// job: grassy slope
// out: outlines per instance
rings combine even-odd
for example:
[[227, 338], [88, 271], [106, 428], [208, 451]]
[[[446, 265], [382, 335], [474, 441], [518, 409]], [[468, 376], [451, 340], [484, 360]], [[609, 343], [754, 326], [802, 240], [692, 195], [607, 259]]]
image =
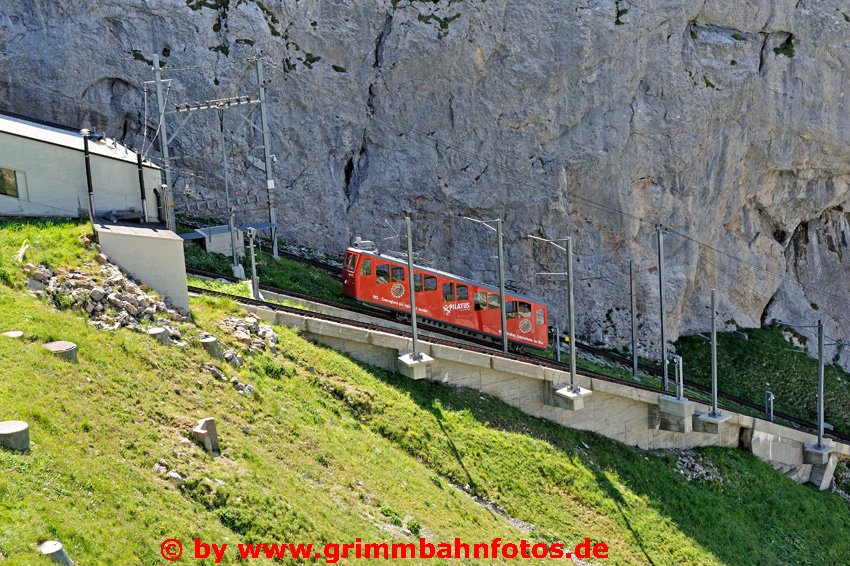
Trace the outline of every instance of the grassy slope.
[[[469, 485], [472, 491], [495, 501], [512, 516], [535, 525], [537, 539], [574, 541], [586, 535], [611, 545], [611, 563], [713, 563], [806, 564], [840, 563], [850, 552], [850, 513], [847, 503], [832, 495], [796, 485], [742, 452], [718, 448], [700, 452], [719, 467], [725, 483], [686, 482], [670, 456], [641, 452], [591, 434], [568, 430], [530, 417], [477, 392], [406, 380], [362, 365], [280, 328], [282, 355], [253, 358], [239, 377], [255, 385], [259, 395], [249, 400], [202, 372], [201, 365], [210, 360], [196, 342], [184, 350], [163, 347], [142, 335], [123, 330], [111, 334], [95, 331], [73, 312], [59, 313], [25, 293], [0, 284], [0, 330], [19, 328], [27, 334], [24, 343], [0, 339], [0, 416], [30, 421], [34, 446], [28, 455], [0, 451], [0, 551], [12, 563], [41, 563], [34, 551], [38, 540], [60, 538], [79, 563], [163, 564], [157, 550], [163, 538], [199, 536], [210, 541], [297, 541], [406, 540], [395, 523], [421, 523], [423, 535], [435, 540], [459, 536], [473, 542], [498, 536], [517, 541], [523, 532], [450, 484]], [[92, 259], [74, 243], [79, 227], [69, 226], [32, 233], [32, 256], [55, 264]], [[198, 418], [216, 415], [225, 454], [214, 460], [181, 440]], [[237, 308], [224, 300], [193, 300], [196, 324], [225, 338], [214, 323]], [[80, 363], [73, 366], [50, 356], [38, 346], [52, 338], [70, 339], [80, 345]], [[162, 457], [187, 479], [181, 491], [159, 478], [150, 468]], [[19, 248], [22, 232], [0, 225], [0, 257], [6, 258]], [[16, 265], [5, 260], [0, 265], [19, 282]]]
[[[775, 409], [813, 422], [817, 421], [817, 361], [802, 353], [791, 351], [792, 345], [783, 338], [780, 328], [744, 329], [750, 340], [745, 341], [726, 333], [718, 334], [718, 383], [721, 390], [763, 404], [765, 390], [771, 390], [775, 395]], [[825, 371], [825, 418], [840, 432], [850, 435], [850, 375], [836, 366], [826, 366]], [[683, 337], [676, 344], [677, 351], [683, 356], [688, 379], [710, 385], [710, 343], [697, 337]]]
[[[258, 276], [263, 284], [295, 292], [307, 294], [323, 299], [336, 301], [345, 300], [342, 294], [342, 282], [325, 273], [288, 259], [283, 258], [275, 259], [270, 253], [259, 251], [256, 258]], [[231, 259], [221, 254], [206, 252], [198, 246], [188, 246], [186, 250], [186, 259], [187, 267], [209, 271], [232, 276]], [[250, 278], [250, 261], [244, 257], [242, 262], [246, 272]]]

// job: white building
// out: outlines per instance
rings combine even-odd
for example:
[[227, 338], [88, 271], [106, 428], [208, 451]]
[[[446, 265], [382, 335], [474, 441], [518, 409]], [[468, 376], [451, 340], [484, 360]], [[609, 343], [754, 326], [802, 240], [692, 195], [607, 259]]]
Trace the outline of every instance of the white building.
[[[0, 112], [0, 216], [57, 217], [75, 217], [88, 214], [88, 186], [84, 152], [84, 139], [80, 132], [73, 129], [45, 123], [11, 114]], [[91, 178], [95, 216], [118, 219], [142, 218], [142, 193], [136, 153], [111, 139], [89, 139]], [[158, 222], [157, 198], [153, 190], [159, 190], [161, 182], [160, 168], [147, 161], [142, 164], [142, 176], [144, 183], [146, 220], [150, 222]]]

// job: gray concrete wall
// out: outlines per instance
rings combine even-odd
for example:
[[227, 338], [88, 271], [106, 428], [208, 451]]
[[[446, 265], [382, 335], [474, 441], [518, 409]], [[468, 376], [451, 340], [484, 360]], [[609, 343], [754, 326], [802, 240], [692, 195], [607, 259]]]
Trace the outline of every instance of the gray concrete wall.
[[[829, 440], [825, 443], [834, 450], [824, 466], [818, 467], [804, 461], [805, 447], [816, 443], [816, 436], [754, 417], [726, 412], [730, 417], [711, 428], [697, 423], [698, 415], [708, 413], [711, 407], [702, 403], [693, 403], [694, 416], [685, 418], [684, 432], [665, 431], [664, 404], [659, 404], [659, 393], [597, 379], [582, 375], [577, 376], [578, 385], [590, 391], [580, 410], [571, 410], [552, 394], [553, 385], [569, 383], [569, 373], [536, 365], [420, 340], [420, 351], [434, 358], [426, 373], [426, 379], [450, 385], [470, 388], [495, 397], [529, 414], [572, 428], [595, 432], [623, 443], [645, 449], [688, 448], [711, 445], [744, 448], [800, 484], [812, 479], [822, 490], [829, 485], [836, 458], [850, 459], [850, 446]], [[345, 353], [363, 362], [394, 372], [399, 372], [399, 355], [413, 347], [409, 339], [382, 332], [314, 319], [301, 315], [250, 308], [266, 321], [299, 329], [307, 336]], [[677, 417], [666, 415], [668, 421]]]
[[[0, 195], [0, 215], [27, 216], [35, 217], [44, 216], [75, 217], [79, 215], [80, 210], [87, 210], [87, 186], [84, 157], [83, 153], [74, 149], [45, 143], [0, 132], [0, 167], [15, 170], [19, 194], [18, 198]], [[136, 208], [141, 210], [141, 201], [136, 163], [91, 154], [92, 181], [96, 211], [103, 211]], [[147, 217], [153, 221], [157, 219], [156, 200], [153, 190], [161, 185], [160, 170], [149, 167], [144, 167]]]
[[189, 309], [183, 240], [170, 230], [139, 227], [131, 227], [97, 224], [95, 227], [100, 244], [110, 260], [119, 265], [123, 270], [161, 294], [175, 307], [185, 312]]

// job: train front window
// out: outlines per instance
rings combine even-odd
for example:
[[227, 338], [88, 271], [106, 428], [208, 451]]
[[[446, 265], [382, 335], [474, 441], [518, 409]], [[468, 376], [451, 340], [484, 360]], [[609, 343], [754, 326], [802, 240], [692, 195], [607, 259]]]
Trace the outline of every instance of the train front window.
[[511, 319], [518, 318], [517, 305], [517, 301], [507, 301], [505, 307], [506, 314], [506, 318]]
[[424, 285], [425, 291], [432, 291], [437, 290], [437, 278], [433, 276], [425, 276]]
[[361, 274], [364, 275], [371, 275], [371, 259], [366, 257], [363, 261], [361, 268]]
[[351, 258], [351, 254], [346, 252], [343, 262], [343, 270], [350, 270], [349, 264]]
[[487, 296], [486, 292], [474, 292], [474, 309], [477, 311], [486, 309]]
[[500, 308], [500, 296], [497, 294], [488, 294], [487, 301], [487, 309], [496, 309]]
[[389, 265], [387, 264], [376, 265], [376, 283], [381, 284], [389, 282]]
[[457, 295], [457, 301], [465, 301], [469, 299], [468, 288], [466, 285], [457, 285], [456, 289]]
[[530, 318], [532, 309], [530, 304], [526, 302], [519, 302], [518, 313], [520, 318]]
[[455, 300], [454, 291], [454, 283], [443, 283], [443, 298], [444, 302], [451, 302]]
[[421, 273], [415, 273], [414, 276], [414, 288], [415, 292], [422, 292], [423, 290], [422, 275]]
[[544, 316], [544, 310], [542, 309], [537, 309], [536, 314], [536, 323], [538, 326], [543, 325], [545, 321]]
[[392, 282], [404, 282], [405, 278], [404, 274], [405, 270], [403, 267], [393, 267], [391, 271], [392, 271]]

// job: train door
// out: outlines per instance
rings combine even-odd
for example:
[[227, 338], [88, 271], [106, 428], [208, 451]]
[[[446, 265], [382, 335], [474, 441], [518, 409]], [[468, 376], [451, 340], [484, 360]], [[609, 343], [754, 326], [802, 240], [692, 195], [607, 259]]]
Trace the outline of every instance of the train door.
[[356, 271], [360, 254], [351, 251], [347, 251], [343, 259], [342, 271], [343, 285], [343, 289], [344, 295], [351, 297], [356, 297]]

